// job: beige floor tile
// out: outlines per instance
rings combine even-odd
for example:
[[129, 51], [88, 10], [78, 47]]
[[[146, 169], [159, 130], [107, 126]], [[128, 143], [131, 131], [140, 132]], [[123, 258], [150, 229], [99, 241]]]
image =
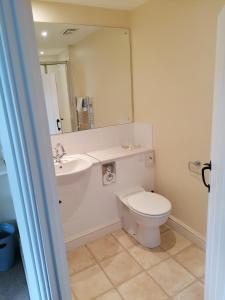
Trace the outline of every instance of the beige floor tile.
[[160, 228], [160, 232], [163, 233], [168, 230], [169, 230], [169, 227], [165, 224], [163, 225], [161, 225]]
[[121, 230], [118, 230], [112, 233], [115, 238], [120, 242], [123, 247], [128, 249], [129, 248], [137, 244], [137, 241], [132, 237], [127, 234], [124, 230], [120, 229]]
[[71, 275], [93, 265], [94, 263], [95, 265], [95, 260], [93, 256], [85, 246], [83, 246], [71, 251], [67, 252], [67, 254], [68, 266], [70, 275]]
[[174, 260], [173, 259], [169, 259], [167, 260], [162, 262], [158, 265], [153, 267], [148, 271], [149, 273], [158, 283], [170, 296], [174, 296], [175, 295], [194, 281], [194, 277], [188, 272], [179, 264]]
[[96, 298], [95, 300], [122, 300], [121, 296], [119, 294], [114, 288], [113, 290], [111, 290], [105, 294]]
[[129, 252], [144, 269], [148, 269], [153, 266], [157, 264], [163, 260], [167, 259], [169, 256], [165, 251], [160, 248], [150, 249], [144, 247], [140, 245], [138, 245], [128, 249]]
[[73, 294], [71, 295], [72, 299], [72, 300], [76, 300], [75, 296]]
[[135, 277], [119, 286], [118, 289], [121, 294], [125, 300], [164, 300], [168, 298], [166, 295], [158, 285], [145, 273], [141, 273]]
[[191, 242], [183, 237], [183, 236], [176, 232], [171, 230], [167, 230], [167, 231], [161, 234], [161, 243], [160, 247], [164, 250], [168, 252], [169, 254], [174, 255], [191, 245]]
[[173, 299], [176, 300], [204, 300], [204, 288], [201, 282], [195, 282], [190, 286], [180, 293]]
[[111, 258], [105, 260], [100, 263], [103, 269], [110, 279], [114, 285], [117, 285], [129, 279], [141, 271], [140, 267], [130, 255], [125, 252], [123, 252]]
[[204, 275], [205, 255], [203, 251], [195, 246], [190, 246], [192, 247], [187, 248], [175, 256], [176, 260], [186, 268], [192, 273], [196, 276], [200, 278]]
[[101, 238], [86, 245], [96, 258], [99, 261], [114, 255], [122, 251], [123, 251], [123, 249], [119, 243], [117, 242], [115, 238], [110, 235], [108, 235]]
[[74, 294], [77, 298], [79, 300], [87, 300], [92, 299], [106, 292], [112, 288], [112, 285], [107, 278], [104, 273], [99, 266], [96, 265], [75, 274], [71, 277], [71, 286]]

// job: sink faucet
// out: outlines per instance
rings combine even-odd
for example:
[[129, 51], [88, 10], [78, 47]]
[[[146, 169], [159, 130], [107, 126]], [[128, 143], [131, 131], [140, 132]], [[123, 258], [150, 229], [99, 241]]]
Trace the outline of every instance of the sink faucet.
[[55, 155], [53, 157], [55, 160], [55, 162], [59, 163], [61, 166], [62, 164], [61, 160], [66, 153], [64, 148], [62, 144], [61, 143], [57, 143], [55, 147]]

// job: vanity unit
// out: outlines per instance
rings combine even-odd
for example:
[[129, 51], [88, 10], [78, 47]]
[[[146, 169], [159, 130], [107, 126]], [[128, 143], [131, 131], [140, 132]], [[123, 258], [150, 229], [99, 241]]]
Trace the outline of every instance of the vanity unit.
[[[153, 152], [150, 148], [144, 147], [131, 150], [124, 149], [120, 146], [94, 151], [81, 155], [74, 155], [73, 159], [78, 161], [83, 160], [86, 164], [87, 168], [76, 171], [72, 174], [63, 176], [62, 172], [57, 176], [59, 199], [62, 201], [60, 205], [64, 231], [65, 241], [69, 247], [76, 247], [119, 228], [122, 226], [121, 219], [122, 215], [116, 195], [120, 191], [136, 186], [141, 186], [149, 191], [153, 189], [153, 167], [152, 162], [153, 156]], [[115, 163], [115, 173], [112, 175], [114, 179], [112, 183], [104, 184], [104, 165]]]

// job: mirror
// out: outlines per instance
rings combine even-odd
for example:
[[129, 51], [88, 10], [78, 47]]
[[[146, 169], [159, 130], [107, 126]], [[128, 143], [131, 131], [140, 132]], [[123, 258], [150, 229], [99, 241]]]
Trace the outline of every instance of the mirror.
[[38, 48], [41, 72], [42, 76], [50, 134], [58, 134], [128, 123], [133, 122], [132, 101], [131, 66], [130, 41], [130, 34], [128, 29], [66, 24], [35, 22], [36, 37]]

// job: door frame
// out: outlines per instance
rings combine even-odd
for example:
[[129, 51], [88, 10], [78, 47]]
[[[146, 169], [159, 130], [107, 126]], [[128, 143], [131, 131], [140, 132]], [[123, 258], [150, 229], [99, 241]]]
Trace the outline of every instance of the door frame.
[[7, 166], [8, 175], [17, 221], [23, 253], [27, 283], [31, 300], [70, 300], [71, 296], [63, 236], [56, 189], [56, 183], [52, 159], [50, 138], [49, 138], [47, 117], [35, 38], [35, 34], [30, 0], [0, 0], [0, 117], [1, 123], [0, 132], [3, 151]]
[[225, 130], [225, 103], [224, 105], [225, 97], [225, 6], [218, 16], [217, 37], [216, 62], [215, 71], [214, 98], [213, 109], [213, 113], [211, 149], [212, 168], [211, 177], [211, 191], [209, 195], [208, 215], [207, 234], [206, 261], [205, 296], [205, 300], [225, 300], [225, 288], [224, 284], [225, 276], [225, 202], [224, 196], [225, 194], [225, 154], [222, 150], [224, 149], [225, 138], [224, 134]]

